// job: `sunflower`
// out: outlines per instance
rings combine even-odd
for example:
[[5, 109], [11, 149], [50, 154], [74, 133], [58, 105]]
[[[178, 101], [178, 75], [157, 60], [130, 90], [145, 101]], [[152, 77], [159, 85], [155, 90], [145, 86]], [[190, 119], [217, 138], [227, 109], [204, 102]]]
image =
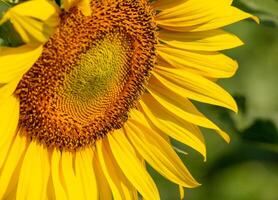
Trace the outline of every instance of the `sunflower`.
[[235, 36], [219, 28], [252, 16], [232, 6], [232, 0], [159, 0], [155, 1], [141, 0], [64, 0], [61, 7], [52, 1], [42, 0], [22, 1], [3, 12], [0, 24], [10, 23], [21, 39], [22, 44], [15, 47], [0, 47], [0, 54], [0, 199], [138, 199], [140, 195], [145, 199], [159, 199], [159, 193], [154, 182], [146, 169], [146, 162], [165, 177], [180, 187], [181, 197], [183, 199], [183, 188], [193, 188], [200, 185], [192, 176], [171, 145], [172, 140], [179, 141], [201, 153], [206, 160], [206, 148], [204, 139], [199, 127], [213, 129], [229, 143], [229, 136], [216, 125], [196, 109], [191, 100], [221, 106], [237, 112], [236, 103], [228, 93], [215, 83], [217, 79], [230, 77], [237, 71], [237, 62], [219, 52], [242, 45], [241, 41]]

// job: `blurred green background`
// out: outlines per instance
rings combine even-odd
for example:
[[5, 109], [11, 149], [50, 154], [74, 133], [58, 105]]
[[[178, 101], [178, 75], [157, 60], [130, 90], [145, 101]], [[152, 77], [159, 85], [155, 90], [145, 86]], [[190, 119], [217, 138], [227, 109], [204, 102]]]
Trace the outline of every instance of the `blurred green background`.
[[[206, 139], [208, 156], [206, 162], [203, 162], [202, 156], [181, 144], [173, 142], [174, 145], [188, 153], [189, 155], [179, 154], [186, 164], [194, 176], [202, 185], [198, 188], [185, 190], [185, 200], [278, 200], [278, 0], [242, 0], [240, 1], [234, 1], [234, 4], [244, 10], [252, 13], [261, 18], [261, 25], [256, 24], [251, 20], [247, 20], [230, 26], [226, 28], [228, 30], [239, 36], [245, 44], [244, 46], [224, 52], [238, 61], [240, 66], [236, 75], [232, 78], [219, 81], [219, 83], [233, 95], [237, 101], [239, 106], [239, 112], [237, 115], [224, 109], [211, 106], [196, 104], [204, 113], [216, 122], [231, 135], [231, 142], [228, 146], [216, 133], [207, 130], [203, 130]], [[168, 182], [151, 169], [150, 170], [153, 176], [158, 184], [162, 199], [167, 200], [179, 199], [179, 192], [178, 187]]]
[[[185, 194], [185, 200], [278, 200], [278, 0], [235, 0], [234, 3], [237, 7], [254, 14], [262, 19], [260, 26], [250, 19], [227, 27], [226, 29], [236, 34], [244, 41], [245, 45], [241, 47], [227, 51], [226, 53], [239, 62], [240, 67], [237, 74], [232, 78], [218, 82], [231, 93], [237, 101], [239, 106], [239, 112], [237, 115], [221, 108], [206, 105], [196, 104], [205, 114], [218, 123], [220, 127], [230, 134], [231, 138], [231, 142], [228, 146], [216, 133], [203, 129], [206, 140], [208, 153], [206, 162], [204, 162], [202, 156], [191, 149], [173, 141], [174, 146], [188, 154], [178, 153], [184, 161], [194, 176], [202, 185], [195, 189], [186, 189]], [[150, 168], [148, 168], [157, 183], [160, 191], [162, 200], [172, 200], [179, 199], [179, 191], [177, 185], [173, 185]], [[0, 27], [0, 44], [14, 46], [21, 43], [15, 40], [19, 36], [11, 34], [11, 23]], [[0, 9], [0, 13], [8, 7], [1, 3]], [[6, 38], [5, 42], [1, 38]]]

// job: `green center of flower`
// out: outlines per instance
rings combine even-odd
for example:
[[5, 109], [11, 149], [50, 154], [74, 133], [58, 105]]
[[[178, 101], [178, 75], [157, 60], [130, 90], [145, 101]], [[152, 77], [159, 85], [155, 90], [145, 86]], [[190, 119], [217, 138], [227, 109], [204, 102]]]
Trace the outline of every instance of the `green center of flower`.
[[80, 56], [79, 60], [73, 68], [73, 69], [67, 76], [59, 93], [60, 94], [59, 103], [61, 107], [64, 110], [70, 109], [77, 119], [85, 121], [93, 115], [96, 116], [104, 115], [104, 111], [108, 109], [117, 99], [125, 85], [131, 71], [129, 64], [132, 58], [132, 48], [131, 43], [125, 35], [116, 32], [105, 36], [105, 37]]
[[156, 28], [154, 21], [154, 15], [147, 2], [139, 0], [111, 1], [104, 1], [94, 0], [91, 5], [93, 12], [92, 16], [84, 16], [76, 7], [67, 12], [62, 13], [60, 25], [56, 32], [44, 46], [42, 55], [30, 70], [24, 76], [18, 86], [16, 92], [20, 100], [20, 127], [26, 130], [27, 136], [40, 142], [49, 147], [54, 147], [62, 149], [73, 150], [94, 144], [95, 141], [112, 131], [121, 128], [127, 119], [129, 110], [134, 107], [144, 90], [156, 59], [155, 47], [157, 43]]

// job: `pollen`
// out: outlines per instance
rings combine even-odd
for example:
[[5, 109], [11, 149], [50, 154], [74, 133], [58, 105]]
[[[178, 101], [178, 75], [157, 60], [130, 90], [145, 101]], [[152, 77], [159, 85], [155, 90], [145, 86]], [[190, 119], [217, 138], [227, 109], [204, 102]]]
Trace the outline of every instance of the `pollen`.
[[140, 0], [94, 0], [91, 2], [92, 16], [84, 16], [77, 8], [73, 8], [61, 14], [60, 24], [55, 33], [45, 45], [41, 56], [31, 68], [23, 77], [16, 90], [16, 94], [20, 100], [20, 127], [26, 129], [25, 133], [30, 138], [44, 144], [48, 147], [54, 147], [71, 151], [93, 144], [113, 130], [121, 128], [128, 118], [129, 110], [135, 106], [137, 101], [143, 93], [156, 59], [157, 29], [154, 20], [154, 13], [146, 1]]

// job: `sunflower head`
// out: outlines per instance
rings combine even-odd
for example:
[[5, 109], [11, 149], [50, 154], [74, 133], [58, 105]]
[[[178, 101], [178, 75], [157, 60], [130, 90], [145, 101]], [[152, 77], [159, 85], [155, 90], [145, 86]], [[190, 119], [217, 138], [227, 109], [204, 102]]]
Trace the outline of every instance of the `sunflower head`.
[[[0, 198], [25, 199], [138, 199], [138, 191], [144, 199], [159, 199], [159, 193], [155, 184], [146, 169], [145, 161], [167, 179], [180, 186], [181, 199], [183, 195], [183, 187], [192, 188], [199, 185], [179, 157], [172, 146], [171, 141], [176, 140], [191, 147], [206, 157], [206, 148], [204, 138], [199, 127], [213, 129], [228, 142], [230, 137], [197, 109], [191, 101], [192, 100], [224, 107], [237, 111], [236, 103], [226, 91], [216, 84], [217, 79], [231, 77], [237, 69], [237, 62], [220, 52], [243, 44], [238, 38], [219, 28], [252, 16], [232, 6], [230, 0], [205, 1], [201, 0], [159, 0], [155, 1], [139, 0], [64, 0], [60, 7], [52, 1], [42, 0], [30, 0], [13, 6], [3, 14], [0, 24], [10, 23], [21, 39], [21, 46], [0, 48], [0, 132], [2, 136], [0, 140]], [[30, 176], [30, 168], [35, 169]]]
[[16, 93], [21, 102], [20, 109], [20, 123], [27, 131], [30, 137], [35, 138], [49, 146], [53, 146], [72, 150], [93, 144], [98, 138], [102, 138], [110, 131], [121, 128], [127, 119], [129, 110], [134, 106], [139, 97], [143, 92], [151, 70], [155, 64], [157, 37], [153, 11], [146, 2], [134, 1], [107, 2], [106, 4], [97, 1], [90, 5], [95, 14], [91, 16], [86, 16], [78, 9], [74, 7], [61, 15], [59, 25], [55, 33], [45, 45], [41, 56], [29, 71], [24, 75], [17, 88]]

